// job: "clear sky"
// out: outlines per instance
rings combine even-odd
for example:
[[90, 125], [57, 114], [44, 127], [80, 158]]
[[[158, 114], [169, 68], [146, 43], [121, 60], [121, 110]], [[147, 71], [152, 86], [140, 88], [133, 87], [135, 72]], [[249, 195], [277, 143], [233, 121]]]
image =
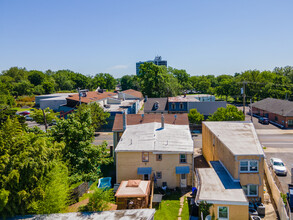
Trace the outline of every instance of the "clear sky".
[[168, 61], [168, 65], [180, 69], [186, 69], [190, 75], [215, 74], [232, 74], [249, 69], [271, 70], [276, 66], [293, 65], [293, 0], [287, 0], [158, 0], [31, 0], [0, 0], [0, 71], [5, 70], [13, 66], [25, 67], [30, 70], [35, 69], [44, 71], [48, 69], [54, 70], [67, 69], [87, 75], [91, 75], [102, 72], [107, 72], [116, 77], [120, 77], [125, 74], [135, 74], [135, 62], [153, 59], [157, 54]]

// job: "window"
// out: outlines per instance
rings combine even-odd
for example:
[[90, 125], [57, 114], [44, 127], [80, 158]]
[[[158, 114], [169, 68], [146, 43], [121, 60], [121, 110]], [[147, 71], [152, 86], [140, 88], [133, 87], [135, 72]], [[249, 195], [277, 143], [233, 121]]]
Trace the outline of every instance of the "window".
[[275, 121], [278, 121], [278, 117], [276, 115], [275, 117]]
[[258, 161], [256, 160], [241, 160], [240, 163], [240, 173], [249, 172], [258, 172]]
[[156, 178], [158, 179], [162, 179], [162, 172], [156, 172]]
[[181, 109], [185, 108], [184, 107], [183, 103], [180, 103], [179, 108]]
[[161, 161], [162, 159], [162, 154], [158, 154], [157, 153], [156, 158], [157, 161]]
[[144, 176], [143, 180], [150, 180], [149, 175], [150, 174], [144, 174]]
[[293, 120], [288, 120], [288, 125], [291, 126], [293, 125]]
[[186, 163], [187, 162], [186, 155], [187, 154], [180, 154], [180, 163]]
[[142, 155], [142, 162], [149, 162], [149, 153], [147, 152], [143, 152]]
[[242, 188], [246, 196], [258, 196], [258, 185], [243, 185]]
[[172, 103], [171, 105], [171, 109], [173, 109], [174, 111], [175, 107], [175, 103]]
[[240, 161], [240, 172], [244, 172], [248, 171], [248, 161]]
[[213, 135], [213, 146], [215, 146], [215, 137]]
[[218, 219], [221, 220], [228, 220], [229, 218], [229, 208], [227, 207], [219, 206], [218, 209]]

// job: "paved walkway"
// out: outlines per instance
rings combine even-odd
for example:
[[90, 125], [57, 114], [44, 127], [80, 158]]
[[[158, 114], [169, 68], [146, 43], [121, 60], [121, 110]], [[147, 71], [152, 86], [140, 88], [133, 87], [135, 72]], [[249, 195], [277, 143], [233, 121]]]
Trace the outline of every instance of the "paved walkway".
[[[178, 214], [178, 216], [182, 216], [181, 215], [183, 209], [184, 203], [185, 198], [190, 197], [192, 197], [189, 195], [193, 192], [190, 191], [184, 194], [184, 195], [180, 197], [180, 206]], [[178, 220], [181, 220], [181, 217], [178, 217]]]

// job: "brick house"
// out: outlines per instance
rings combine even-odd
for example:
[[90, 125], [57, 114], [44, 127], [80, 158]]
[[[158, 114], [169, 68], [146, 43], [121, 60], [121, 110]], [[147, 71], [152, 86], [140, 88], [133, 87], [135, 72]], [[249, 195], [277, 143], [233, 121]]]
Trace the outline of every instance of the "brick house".
[[251, 104], [252, 109], [252, 113], [263, 117], [267, 117], [269, 120], [277, 123], [285, 127], [286, 128], [293, 128], [293, 102], [285, 100], [276, 99], [270, 98], [268, 98], [255, 103]]

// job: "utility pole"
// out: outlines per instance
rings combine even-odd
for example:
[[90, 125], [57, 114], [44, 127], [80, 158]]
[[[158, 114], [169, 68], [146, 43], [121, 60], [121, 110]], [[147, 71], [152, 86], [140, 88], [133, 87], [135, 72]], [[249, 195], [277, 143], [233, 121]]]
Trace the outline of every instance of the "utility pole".
[[44, 111], [44, 109], [42, 109], [44, 119], [45, 129], [47, 134], [47, 129], [48, 125], [47, 124], [46, 115]]
[[81, 105], [81, 97], [80, 88], [76, 89], [78, 90], [79, 98], [79, 105]]
[[246, 82], [244, 80], [243, 82], [243, 86], [242, 90], [243, 98], [243, 113], [245, 117], [245, 96], [246, 98], [245, 91], [245, 86]]
[[252, 99], [250, 99], [250, 110], [251, 122], [253, 122], [253, 120], [252, 115], [253, 117], [252, 108]]

